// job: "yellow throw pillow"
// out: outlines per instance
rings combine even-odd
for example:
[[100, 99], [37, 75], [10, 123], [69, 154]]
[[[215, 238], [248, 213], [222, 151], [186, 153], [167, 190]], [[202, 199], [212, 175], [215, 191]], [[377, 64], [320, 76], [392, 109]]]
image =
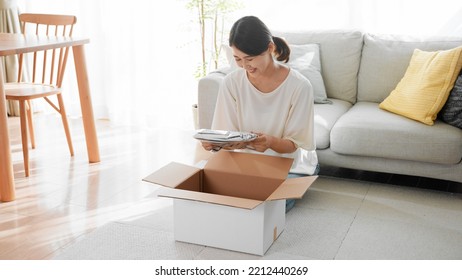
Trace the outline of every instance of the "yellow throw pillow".
[[429, 52], [415, 49], [408, 67], [404, 76], [390, 95], [378, 106], [382, 109], [419, 121], [428, 125], [433, 125], [438, 113], [444, 105], [459, 73], [462, 67], [462, 46], [449, 50]]

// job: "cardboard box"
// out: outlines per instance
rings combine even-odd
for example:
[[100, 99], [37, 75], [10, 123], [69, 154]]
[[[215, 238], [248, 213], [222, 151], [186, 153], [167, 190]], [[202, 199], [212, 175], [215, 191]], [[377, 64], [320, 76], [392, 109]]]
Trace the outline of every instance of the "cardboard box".
[[175, 240], [253, 254], [260, 255], [264, 254], [285, 228], [285, 200], [291, 198], [301, 198], [318, 176], [314, 176], [286, 179], [293, 160], [288, 158], [269, 156], [261, 154], [254, 154], [226, 151], [222, 150], [211, 157], [203, 168], [172, 162], [143, 179], [144, 181], [164, 186], [159, 192], [159, 196], [174, 198], [174, 236]]

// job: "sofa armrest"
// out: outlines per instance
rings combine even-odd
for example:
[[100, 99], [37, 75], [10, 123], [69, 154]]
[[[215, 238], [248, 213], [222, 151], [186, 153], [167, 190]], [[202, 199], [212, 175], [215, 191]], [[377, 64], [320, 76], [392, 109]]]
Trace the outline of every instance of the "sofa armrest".
[[199, 128], [211, 128], [212, 121], [219, 89], [221, 83], [226, 75], [232, 71], [231, 67], [224, 67], [210, 73], [206, 76], [200, 79], [198, 83], [198, 120]]

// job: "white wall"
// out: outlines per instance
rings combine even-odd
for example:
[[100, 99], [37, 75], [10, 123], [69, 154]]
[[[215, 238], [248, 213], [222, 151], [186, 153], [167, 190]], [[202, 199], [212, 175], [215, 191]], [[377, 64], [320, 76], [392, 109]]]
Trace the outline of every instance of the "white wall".
[[[200, 61], [199, 37], [198, 28], [194, 22], [196, 15], [185, 8], [186, 0], [169, 0], [165, 1], [139, 0], [124, 1], [116, 0], [46, 0], [34, 1], [18, 0], [23, 11], [48, 13], [75, 14], [78, 18], [78, 25], [75, 30], [75, 35], [83, 35], [90, 38], [91, 42], [86, 48], [87, 60], [94, 106], [96, 116], [109, 118], [116, 124], [134, 124], [147, 126], [154, 128], [169, 126], [192, 129], [192, 120], [191, 105], [196, 102], [197, 81], [193, 75]], [[358, 28], [368, 32], [412, 34], [410, 35], [441, 35], [462, 36], [462, 0], [289, 0], [281, 1], [259, 0], [242, 0], [244, 8], [230, 15], [228, 25], [229, 29], [235, 20], [245, 15], [257, 15], [273, 30], [325, 29], [336, 28]], [[79, 115], [79, 109], [75, 82], [71, 67], [69, 66], [65, 85], [70, 93], [66, 96], [69, 110], [75, 115]]]

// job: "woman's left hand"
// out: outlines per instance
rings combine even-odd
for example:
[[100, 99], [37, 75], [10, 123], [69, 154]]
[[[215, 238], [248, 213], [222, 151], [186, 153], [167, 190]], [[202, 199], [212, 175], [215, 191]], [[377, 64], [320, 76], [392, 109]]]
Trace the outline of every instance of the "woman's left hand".
[[270, 148], [274, 137], [272, 136], [261, 133], [256, 133], [258, 136], [255, 140], [251, 141], [248, 146], [249, 146], [259, 152], [264, 152], [269, 148]]
[[255, 140], [251, 141], [247, 146], [250, 148], [255, 150], [259, 152], [264, 152], [270, 148], [274, 151], [278, 153], [290, 153], [295, 152], [297, 148], [292, 140], [277, 138], [277, 137], [261, 133], [255, 133], [259, 136]]

